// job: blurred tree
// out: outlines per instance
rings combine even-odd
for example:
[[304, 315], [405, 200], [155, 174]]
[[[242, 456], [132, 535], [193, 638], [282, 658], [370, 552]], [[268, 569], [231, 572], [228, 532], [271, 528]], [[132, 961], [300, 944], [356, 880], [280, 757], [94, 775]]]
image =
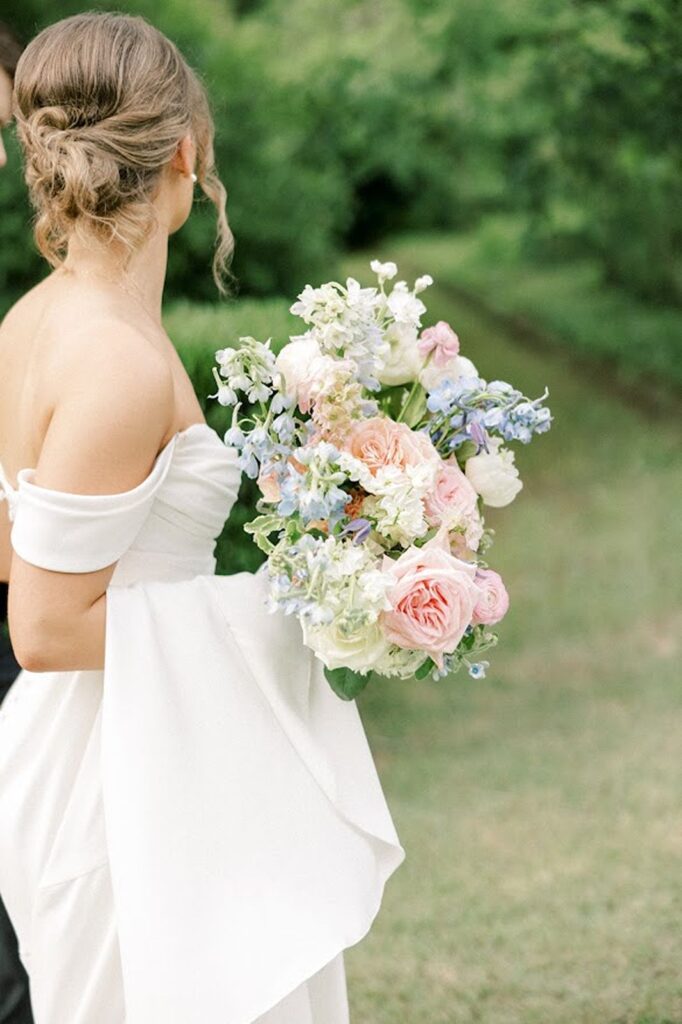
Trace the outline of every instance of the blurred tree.
[[534, 92], [552, 98], [545, 106], [549, 116], [546, 148], [550, 151], [553, 165], [544, 201], [552, 230], [552, 203], [567, 202], [580, 209], [583, 233], [589, 247], [599, 256], [607, 279], [629, 287], [644, 298], [666, 302], [682, 302], [682, 268], [680, 261], [682, 224], [682, 8], [677, 0], [582, 0], [566, 7], [550, 35], [550, 46], [538, 53], [532, 84]]
[[[143, 14], [176, 40], [206, 81], [216, 113], [218, 162], [229, 192], [229, 215], [237, 240], [235, 270], [244, 292], [293, 294], [305, 281], [334, 274], [337, 255], [345, 245], [370, 245], [392, 230], [471, 227], [490, 212], [511, 211], [521, 214], [527, 224], [523, 245], [543, 257], [583, 251], [599, 258], [605, 276], [649, 299], [677, 303], [681, 297], [679, 247], [682, 222], [679, 125], [682, 102], [682, 21], [677, 0], [498, 0], [494, 5], [474, 0], [194, 0], [120, 0], [119, 8]], [[13, 152], [14, 173], [0, 174], [0, 289], [5, 298], [30, 283], [40, 270], [27, 238], [29, 216]], [[209, 269], [213, 225], [209, 205], [200, 203], [171, 249], [168, 294], [208, 299], [214, 295]], [[77, 0], [24, 0], [15, 20], [27, 36], [54, 18], [80, 9]]]

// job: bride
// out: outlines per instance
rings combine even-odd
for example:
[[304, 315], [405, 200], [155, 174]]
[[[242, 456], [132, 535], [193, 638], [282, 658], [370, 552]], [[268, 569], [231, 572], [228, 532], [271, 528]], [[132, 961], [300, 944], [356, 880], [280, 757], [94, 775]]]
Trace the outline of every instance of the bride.
[[212, 152], [213, 127], [202, 85], [171, 42], [140, 18], [90, 13], [54, 24], [29, 44], [16, 69], [15, 112], [36, 219], [36, 242], [54, 271], [14, 306], [0, 328], [0, 489], [10, 514], [0, 524], [12, 536], [11, 566], [0, 566], [0, 579], [9, 579], [10, 632], [22, 670], [0, 713], [0, 891], [12, 918], [30, 980], [36, 1024], [341, 1024], [349, 1021], [342, 951], [365, 936], [379, 908], [386, 880], [404, 859], [355, 705], [335, 697], [291, 620], [265, 613], [261, 575], [214, 576], [213, 545], [237, 496], [239, 477], [234, 454], [204, 422], [198, 400], [160, 319], [168, 239], [190, 215], [195, 180], [216, 207], [219, 232], [213, 271], [219, 282], [232, 244]]

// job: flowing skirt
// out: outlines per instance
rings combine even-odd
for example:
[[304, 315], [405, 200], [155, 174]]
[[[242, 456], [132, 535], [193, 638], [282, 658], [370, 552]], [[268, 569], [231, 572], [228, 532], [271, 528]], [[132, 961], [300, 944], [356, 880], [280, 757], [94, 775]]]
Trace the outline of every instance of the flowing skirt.
[[265, 613], [262, 578], [241, 573], [233, 577], [197, 577], [188, 581], [143, 583], [109, 589], [105, 672], [20, 674], [0, 711], [0, 889], [18, 934], [22, 959], [29, 972], [36, 1024], [348, 1024], [343, 951], [366, 935], [380, 906], [385, 882], [405, 857], [385, 801], [355, 702], [341, 702], [330, 690], [314, 657], [302, 647], [297, 622]]

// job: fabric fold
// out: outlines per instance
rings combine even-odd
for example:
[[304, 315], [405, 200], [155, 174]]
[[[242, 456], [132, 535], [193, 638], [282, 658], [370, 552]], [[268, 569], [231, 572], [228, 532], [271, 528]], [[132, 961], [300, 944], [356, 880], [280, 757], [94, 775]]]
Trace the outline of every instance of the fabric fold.
[[102, 724], [103, 803], [126, 998], [126, 1024], [188, 1024], [251, 1024], [368, 932], [379, 908], [386, 881], [404, 859], [355, 702], [342, 702], [330, 689], [313, 654], [303, 646], [297, 621], [265, 611], [263, 576], [242, 573], [231, 577], [201, 576], [181, 582], [156, 582], [109, 588]]

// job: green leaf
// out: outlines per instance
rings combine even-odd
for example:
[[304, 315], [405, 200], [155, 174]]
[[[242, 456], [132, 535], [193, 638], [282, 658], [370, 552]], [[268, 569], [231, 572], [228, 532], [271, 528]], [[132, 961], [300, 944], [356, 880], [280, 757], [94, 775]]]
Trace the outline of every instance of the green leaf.
[[415, 428], [422, 418], [426, 410], [426, 393], [423, 387], [416, 382], [401, 413], [400, 419], [411, 428]]
[[427, 658], [419, 667], [415, 672], [415, 678], [418, 680], [424, 679], [431, 671], [434, 666], [434, 663], [431, 658]]
[[364, 688], [367, 684], [370, 678], [369, 674], [365, 675], [361, 675], [349, 669], [345, 668], [330, 669], [325, 667], [324, 672], [327, 680], [335, 693], [342, 699], [350, 701], [354, 699]]
[[263, 514], [256, 517], [244, 526], [245, 533], [254, 534], [258, 532], [266, 534], [273, 532], [279, 528], [282, 519], [276, 515], [272, 515]]
[[477, 444], [474, 441], [466, 440], [457, 448], [456, 453], [457, 459], [461, 466], [463, 467], [467, 460], [471, 457], [475, 456], [478, 450]]

